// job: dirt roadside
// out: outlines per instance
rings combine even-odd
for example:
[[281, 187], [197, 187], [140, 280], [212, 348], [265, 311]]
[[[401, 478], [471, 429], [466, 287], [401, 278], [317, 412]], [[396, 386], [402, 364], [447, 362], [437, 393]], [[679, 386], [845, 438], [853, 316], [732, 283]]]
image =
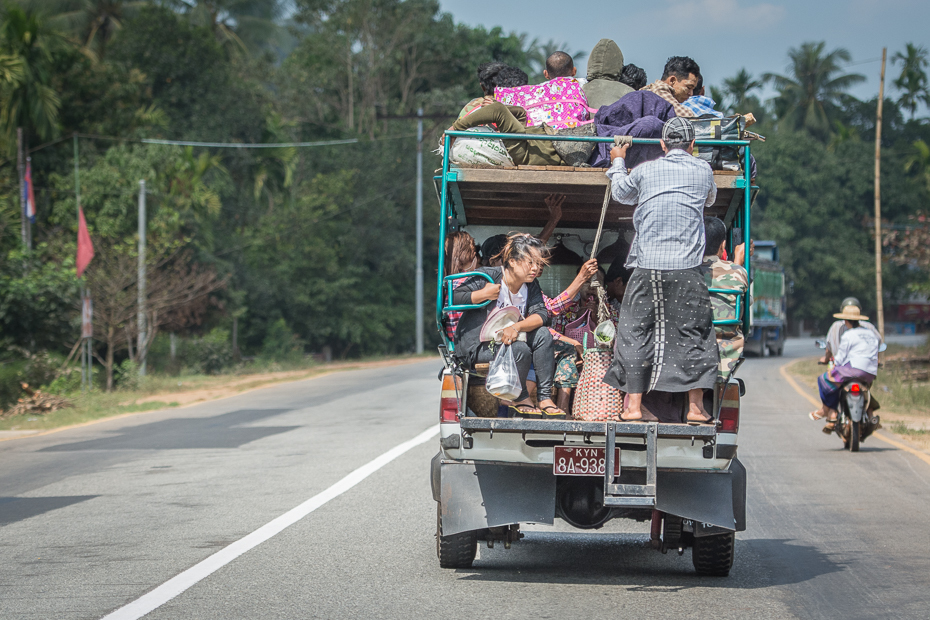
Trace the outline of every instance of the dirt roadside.
[[[63, 430], [93, 424], [102, 421], [138, 415], [155, 411], [185, 407], [233, 396], [279, 384], [323, 377], [338, 372], [412, 364], [434, 359], [438, 362], [440, 358], [431, 356], [403, 356], [405, 357], [355, 362], [337, 362], [299, 370], [260, 373], [251, 375], [231, 375], [227, 377], [216, 377], [217, 381], [203, 386], [195, 385], [185, 389], [166, 389], [134, 398], [128, 398], [128, 394], [118, 401], [112, 399], [109, 405], [83, 419], [70, 415], [75, 409], [65, 409], [40, 417], [46, 424], [43, 428], [16, 426], [9, 430], [0, 430], [0, 442], [15, 439], [49, 434]], [[140, 406], [141, 410], [125, 411]], [[59, 414], [63, 415], [61, 420], [54, 419]], [[38, 417], [32, 416], [29, 421], [36, 421]]]
[[179, 407], [235, 395], [247, 391], [280, 383], [319, 377], [336, 372], [384, 367], [409, 364], [419, 362], [430, 358], [418, 357], [407, 358], [383, 360], [368, 362], [337, 362], [310, 369], [264, 373], [230, 378], [231, 380], [220, 385], [186, 390], [161, 392], [121, 403], [123, 405], [136, 405], [151, 402], [159, 402], [176, 403]]

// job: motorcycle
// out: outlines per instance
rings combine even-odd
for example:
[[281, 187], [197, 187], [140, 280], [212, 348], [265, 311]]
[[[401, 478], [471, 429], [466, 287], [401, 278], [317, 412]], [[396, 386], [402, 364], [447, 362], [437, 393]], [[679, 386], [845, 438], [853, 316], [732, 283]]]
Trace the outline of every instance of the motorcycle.
[[[875, 431], [881, 428], [880, 416], [873, 414], [879, 405], [871, 394], [871, 385], [862, 381], [850, 379], [843, 383], [841, 387], [837, 418], [832, 432], [842, 439], [845, 448], [852, 452], [858, 452], [860, 443]], [[826, 349], [826, 342], [818, 339], [814, 344], [820, 349]], [[833, 369], [833, 360], [829, 362], [819, 361], [821, 365], [828, 365], [829, 369]], [[887, 347], [883, 342], [879, 351], [884, 351]]]

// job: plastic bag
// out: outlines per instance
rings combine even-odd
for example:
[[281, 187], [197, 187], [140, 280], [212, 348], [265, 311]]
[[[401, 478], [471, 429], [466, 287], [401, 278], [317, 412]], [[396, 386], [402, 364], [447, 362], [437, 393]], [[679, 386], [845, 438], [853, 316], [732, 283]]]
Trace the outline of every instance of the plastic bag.
[[488, 392], [498, 398], [505, 400], [516, 400], [522, 392], [522, 386], [510, 344], [501, 346], [497, 355], [491, 362], [485, 384]]

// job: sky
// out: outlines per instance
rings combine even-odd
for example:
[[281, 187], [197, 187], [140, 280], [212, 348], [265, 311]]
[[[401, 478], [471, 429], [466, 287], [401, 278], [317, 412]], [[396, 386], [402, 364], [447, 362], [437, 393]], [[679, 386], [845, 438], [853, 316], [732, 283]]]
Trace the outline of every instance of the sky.
[[[568, 44], [566, 51], [590, 51], [600, 38], [611, 38], [620, 45], [625, 61], [645, 68], [649, 82], [659, 78], [667, 58], [675, 55], [690, 56], [699, 63], [707, 85], [718, 85], [744, 67], [755, 77], [767, 72], [786, 74], [788, 49], [809, 41], [826, 41], [828, 51], [841, 47], [849, 50], [852, 60], [846, 71], [863, 74], [868, 80], [850, 89], [852, 95], [865, 100], [877, 97], [883, 45], [888, 48], [885, 94], [895, 99], [899, 95], [890, 82], [900, 74], [900, 65], [893, 65], [890, 58], [908, 42], [930, 48], [930, 0], [650, 0], [642, 3], [625, 0], [588, 0], [583, 5], [559, 0], [509, 0], [439, 0], [443, 11], [451, 13], [455, 21], [473, 26], [500, 27], [546, 41], [551, 39]], [[577, 62], [579, 76], [585, 74], [585, 60]], [[771, 88], [762, 93], [771, 97]]]

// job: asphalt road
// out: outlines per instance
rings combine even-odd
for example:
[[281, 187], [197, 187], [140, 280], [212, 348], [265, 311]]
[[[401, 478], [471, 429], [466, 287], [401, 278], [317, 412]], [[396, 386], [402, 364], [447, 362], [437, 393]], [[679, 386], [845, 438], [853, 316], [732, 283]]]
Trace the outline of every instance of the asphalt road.
[[[838, 438], [825, 436], [804, 414], [812, 407], [783, 380], [777, 369], [791, 356], [815, 353], [808, 341], [789, 341], [785, 358], [749, 359], [741, 372], [747, 383], [740, 434], [740, 457], [749, 470], [748, 531], [738, 534], [736, 563], [729, 578], [701, 578], [694, 575], [689, 556], [661, 555], [648, 547], [645, 526], [615, 520], [599, 532], [577, 533], [564, 526], [532, 528], [511, 550], [483, 548], [473, 570], [440, 570], [435, 555], [435, 508], [428, 485], [428, 462], [437, 449], [435, 438], [413, 447], [342, 493], [194, 584], [146, 616], [150, 618], [556, 618], [930, 618], [930, 464], [872, 437], [857, 455], [844, 452]], [[0, 442], [0, 618], [102, 618], [193, 567], [343, 479], [349, 473], [435, 425], [438, 420], [438, 360], [345, 373], [274, 387], [185, 409], [143, 414], [46, 435]]]

